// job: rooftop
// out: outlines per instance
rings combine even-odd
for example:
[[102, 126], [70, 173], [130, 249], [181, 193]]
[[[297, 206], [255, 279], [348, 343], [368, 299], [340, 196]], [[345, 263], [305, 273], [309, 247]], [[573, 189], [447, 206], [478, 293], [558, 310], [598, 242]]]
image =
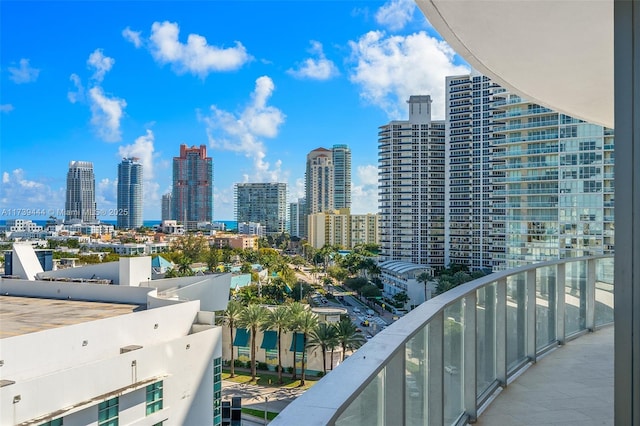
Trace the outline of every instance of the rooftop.
[[139, 309], [141, 305], [129, 304], [95, 302], [29, 297], [8, 296], [0, 295], [0, 339], [91, 321], [127, 314]]

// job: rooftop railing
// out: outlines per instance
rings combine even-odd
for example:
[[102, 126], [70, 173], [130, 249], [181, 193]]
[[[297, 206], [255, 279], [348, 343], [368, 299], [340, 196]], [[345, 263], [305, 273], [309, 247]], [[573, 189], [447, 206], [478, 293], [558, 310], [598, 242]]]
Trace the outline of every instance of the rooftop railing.
[[496, 273], [459, 286], [424, 303], [380, 333], [280, 413], [271, 424], [276, 425], [304, 424], [309, 425], [445, 425], [464, 424], [475, 420], [480, 410], [500, 387], [507, 386], [511, 378], [542, 354], [588, 331], [613, 322], [613, 256], [595, 256], [546, 262]]

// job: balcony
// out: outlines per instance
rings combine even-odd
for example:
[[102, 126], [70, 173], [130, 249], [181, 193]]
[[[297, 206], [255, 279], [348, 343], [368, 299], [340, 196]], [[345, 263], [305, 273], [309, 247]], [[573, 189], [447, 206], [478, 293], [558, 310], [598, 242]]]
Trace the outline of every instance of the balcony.
[[[509, 424], [551, 424], [540, 412], [541, 400], [552, 401], [556, 407], [567, 404], [563, 412], [597, 408], [590, 420], [578, 416], [577, 421], [612, 421], [612, 326], [566, 345], [570, 341], [613, 322], [613, 256], [596, 256], [546, 262], [496, 273], [462, 285], [423, 304], [383, 331], [283, 411], [271, 424], [278, 425], [298, 424], [302, 418], [308, 425], [464, 424], [477, 421], [481, 424], [497, 424], [491, 421], [501, 418]], [[572, 375], [562, 367], [555, 371], [552, 364], [569, 359], [578, 372]], [[590, 395], [584, 395], [583, 380], [589, 380]], [[585, 352], [590, 347], [605, 358]], [[521, 413], [514, 422], [505, 419], [516, 414]], [[562, 393], [567, 398], [551, 397]], [[524, 406], [535, 408], [521, 412]], [[554, 381], [563, 387], [553, 387]]]

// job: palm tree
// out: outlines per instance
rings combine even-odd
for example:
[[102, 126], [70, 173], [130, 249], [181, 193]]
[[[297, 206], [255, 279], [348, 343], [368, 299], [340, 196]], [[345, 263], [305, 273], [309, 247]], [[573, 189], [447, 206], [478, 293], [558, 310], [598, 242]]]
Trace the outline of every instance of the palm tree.
[[318, 319], [317, 315], [310, 311], [305, 310], [300, 316], [298, 324], [298, 329], [303, 335], [304, 348], [302, 356], [301, 373], [301, 377], [300, 386], [305, 386], [305, 363], [306, 351], [308, 340], [309, 335], [318, 327]]
[[178, 261], [178, 272], [183, 276], [188, 276], [193, 275], [193, 272], [191, 268], [191, 260], [189, 257], [185, 256], [181, 256]]
[[362, 334], [357, 332], [357, 328], [349, 319], [343, 319], [335, 325], [336, 331], [336, 337], [337, 343], [342, 347], [342, 361], [344, 361], [345, 355], [347, 349], [357, 349], [363, 345], [366, 341]]
[[326, 358], [327, 350], [335, 346], [335, 337], [336, 333], [333, 325], [324, 322], [319, 324], [317, 328], [311, 331], [308, 346], [311, 348], [319, 347], [322, 351], [323, 367], [323, 371], [326, 376], [327, 371], [326, 364]]
[[229, 327], [230, 331], [230, 351], [231, 355], [230, 364], [230, 376], [231, 378], [235, 377], [234, 366], [234, 328], [238, 322], [240, 318], [241, 311], [243, 310], [243, 306], [237, 301], [232, 300], [229, 301], [226, 309], [223, 314], [223, 321], [225, 325]]
[[302, 314], [305, 310], [304, 306], [299, 302], [294, 302], [288, 305], [289, 317], [290, 321], [288, 325], [288, 330], [292, 332], [293, 334], [293, 366], [292, 380], [296, 380], [297, 375], [296, 366], [296, 354], [297, 342], [299, 327], [299, 321]]
[[281, 305], [272, 310], [269, 311], [266, 319], [267, 329], [275, 329], [277, 333], [278, 368], [278, 383], [283, 384], [282, 372], [281, 341], [282, 334], [288, 327], [291, 320], [290, 315], [290, 311], [287, 306]]
[[424, 286], [424, 301], [428, 300], [427, 299], [427, 283], [431, 277], [427, 272], [421, 272], [416, 278], [417, 282], [422, 282]]
[[254, 304], [250, 304], [241, 311], [238, 324], [249, 330], [251, 337], [251, 371], [252, 381], [256, 381], [256, 339], [258, 330], [262, 327], [266, 317], [266, 308], [260, 305]]

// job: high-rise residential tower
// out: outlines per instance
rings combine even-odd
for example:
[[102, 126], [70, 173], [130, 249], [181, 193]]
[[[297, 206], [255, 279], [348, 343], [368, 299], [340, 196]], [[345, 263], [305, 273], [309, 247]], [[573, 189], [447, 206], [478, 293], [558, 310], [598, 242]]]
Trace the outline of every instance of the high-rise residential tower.
[[304, 238], [307, 234], [307, 215], [306, 211], [307, 207], [306, 200], [305, 198], [299, 198], [298, 201], [289, 204], [289, 232], [290, 236], [295, 237]]
[[97, 208], [95, 200], [95, 177], [92, 163], [84, 161], [71, 161], [69, 164], [69, 170], [67, 176], [67, 182], [65, 208], [65, 222], [78, 221], [89, 223], [93, 223], [97, 222]]
[[431, 96], [409, 96], [409, 119], [405, 121], [393, 121], [379, 128], [379, 179], [380, 231], [381, 256], [383, 260], [398, 260], [440, 268], [444, 266], [444, 243], [445, 137], [445, 122], [431, 120]]
[[614, 141], [613, 130], [573, 118], [525, 100], [513, 93], [503, 92], [495, 96], [494, 130], [499, 137], [495, 139], [494, 156], [502, 161], [505, 176], [498, 180], [504, 186], [505, 260], [507, 269], [530, 263], [556, 259], [614, 253]]
[[499, 163], [504, 162], [494, 155], [493, 116], [496, 112], [493, 107], [494, 94], [504, 92], [502, 88], [485, 76], [475, 73], [463, 75], [447, 77], [445, 86], [446, 130], [445, 168], [446, 172], [445, 193], [445, 265], [452, 263], [466, 266], [471, 270], [487, 270], [500, 269], [504, 259], [504, 223], [501, 219], [504, 214], [503, 184], [498, 178], [504, 175], [504, 169]]
[[167, 220], [172, 220], [173, 218], [172, 207], [172, 194], [170, 193], [165, 193], [167, 194], [163, 194], [162, 198], [161, 213], [161, 219], [162, 221]]
[[338, 145], [334, 145], [332, 149], [332, 160], [334, 168], [334, 208], [336, 209], [351, 208], [351, 151], [347, 145], [342, 144]]
[[333, 156], [332, 151], [324, 148], [318, 148], [307, 154], [306, 173], [306, 199], [308, 207], [308, 214], [312, 214], [330, 210], [334, 210], [334, 173]]
[[117, 227], [125, 229], [138, 228], [143, 225], [143, 180], [143, 175], [142, 164], [139, 163], [139, 158], [124, 158], [118, 166], [117, 205]]
[[285, 232], [286, 228], [287, 204], [287, 187], [286, 183], [239, 183], [235, 185], [235, 201], [236, 219], [238, 223], [249, 222], [254, 222], [259, 223], [265, 226], [267, 234], [279, 234]]
[[195, 229], [198, 222], [211, 222], [213, 218], [213, 161], [211, 157], [207, 157], [206, 146], [192, 147], [182, 144], [180, 148], [180, 156], [173, 159], [173, 215], [175, 219], [183, 223], [187, 229]]

